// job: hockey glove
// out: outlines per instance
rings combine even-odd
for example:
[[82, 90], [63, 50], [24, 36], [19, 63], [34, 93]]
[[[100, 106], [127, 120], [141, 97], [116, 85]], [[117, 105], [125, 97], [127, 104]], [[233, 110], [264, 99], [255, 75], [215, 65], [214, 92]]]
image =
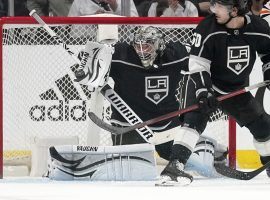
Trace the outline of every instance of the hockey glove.
[[[266, 64], [263, 66], [264, 77], [264, 81], [269, 80], [270, 80], [270, 63]], [[270, 85], [267, 85], [267, 87], [270, 91]]]
[[200, 88], [200, 89], [196, 91], [196, 96], [199, 106], [199, 111], [203, 113], [209, 115], [217, 109], [219, 103], [214, 94], [214, 93], [213, 89], [205, 88]]
[[[87, 73], [84, 70], [84, 68], [82, 64], [81, 67], [78, 63], [76, 66], [75, 75], [76, 79], [75, 80], [76, 82], [80, 82], [81, 81], [87, 77]], [[78, 55], [79, 60], [82, 61], [82, 59], [86, 59], [89, 55], [86, 53], [88, 52], [80, 51]]]
[[206, 71], [201, 71], [191, 74], [191, 78], [195, 83], [196, 96], [197, 102], [199, 105], [199, 110], [203, 113], [209, 115], [216, 110], [218, 106], [218, 102], [214, 94], [214, 90], [212, 88], [212, 79], [211, 81], [210, 73]]
[[82, 84], [90, 86], [94, 88], [103, 86], [107, 80], [108, 74], [110, 67], [112, 59], [112, 55], [114, 52], [114, 47], [108, 45], [95, 42], [88, 41], [83, 52], [82, 53], [81, 60], [81, 64], [77, 71], [75, 73], [77, 80], [80, 84]]

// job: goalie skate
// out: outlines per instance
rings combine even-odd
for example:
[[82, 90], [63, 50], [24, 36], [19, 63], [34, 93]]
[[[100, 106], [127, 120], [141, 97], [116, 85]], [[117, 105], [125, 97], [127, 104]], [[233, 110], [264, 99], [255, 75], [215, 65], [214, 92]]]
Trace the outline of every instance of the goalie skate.
[[193, 177], [187, 173], [183, 171], [184, 167], [184, 164], [181, 163], [177, 160], [172, 160], [174, 161], [170, 161], [163, 171], [161, 172], [161, 176], [159, 181], [154, 185], [159, 186], [184, 186], [188, 185], [193, 181]]

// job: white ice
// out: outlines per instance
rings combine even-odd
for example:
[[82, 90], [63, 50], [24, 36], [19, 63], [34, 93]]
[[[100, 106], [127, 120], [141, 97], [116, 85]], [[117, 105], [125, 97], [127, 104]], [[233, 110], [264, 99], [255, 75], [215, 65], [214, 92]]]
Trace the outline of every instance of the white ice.
[[247, 181], [242, 181], [226, 178], [211, 179], [200, 177], [195, 177], [194, 181], [189, 186], [183, 187], [155, 187], [153, 182], [93, 182], [75, 181], [65, 182], [53, 181], [42, 178], [31, 178], [27, 177], [15, 178], [5, 178], [0, 181], [0, 200], [77, 200], [81, 199], [88, 200], [97, 199], [108, 200], [115, 199], [119, 200], [123, 199], [128, 200], [154, 200], [158, 199], [167, 200], [182, 200], [195, 199], [199, 200], [204, 199], [226, 199], [235, 200], [233, 199], [254, 200], [263, 200], [270, 199], [270, 177], [269, 179], [264, 172], [251, 180]]

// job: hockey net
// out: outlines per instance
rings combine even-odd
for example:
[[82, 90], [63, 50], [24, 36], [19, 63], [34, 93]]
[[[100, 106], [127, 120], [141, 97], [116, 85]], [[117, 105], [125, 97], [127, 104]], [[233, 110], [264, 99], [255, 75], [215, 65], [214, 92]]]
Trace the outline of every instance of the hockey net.
[[[26, 164], [31, 166], [32, 145], [37, 138], [51, 138], [76, 137], [80, 145], [111, 145], [110, 133], [99, 130], [87, 117], [88, 110], [93, 111], [106, 120], [109, 119], [110, 110], [108, 106], [102, 106], [103, 98], [87, 87], [74, 82], [73, 68], [74, 62], [68, 53], [66, 53], [46, 31], [31, 18], [3, 18], [1, 22], [1, 41], [2, 79], [1, 83], [2, 89], [2, 103], [1, 112], [2, 116], [1, 131], [1, 176], [3, 169], [3, 165], [19, 165]], [[82, 50], [87, 40], [97, 41], [98, 24], [118, 24], [119, 42], [131, 42], [133, 34], [139, 26], [148, 25], [156, 26], [164, 33], [166, 42], [173, 41], [178, 41], [186, 45], [191, 43], [193, 30], [201, 19], [197, 18], [147, 18], [105, 18], [86, 17], [82, 18], [45, 18], [46, 22], [67, 45], [76, 53]], [[229, 145], [228, 132], [228, 120], [222, 116], [212, 124], [210, 130], [211, 134], [216, 135], [219, 141], [225, 145]]]

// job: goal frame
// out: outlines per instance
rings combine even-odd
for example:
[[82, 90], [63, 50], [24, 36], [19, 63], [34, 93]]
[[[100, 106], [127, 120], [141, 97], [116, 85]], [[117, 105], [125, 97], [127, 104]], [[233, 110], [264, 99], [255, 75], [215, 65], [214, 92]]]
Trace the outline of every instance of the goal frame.
[[[203, 18], [183, 17], [180, 18], [178, 17], [120, 17], [61, 17], [41, 17], [45, 22], [49, 24], [80, 24], [84, 25], [89, 24], [126, 24], [137, 25], [141, 24], [150, 25], [150, 24], [159, 25], [165, 24], [178, 25], [184, 24], [195, 25], [199, 23]], [[0, 178], [3, 178], [3, 136], [3, 122], [4, 118], [3, 113], [3, 55], [3, 26], [6, 24], [39, 24], [33, 18], [29, 17], [4, 17], [0, 19], [1, 34], [0, 37], [1, 41], [0, 50], [0, 57], [1, 61], [0, 66], [1, 81], [0, 86], [0, 119], [1, 117], [0, 124]], [[231, 167], [236, 167], [236, 122], [230, 119], [229, 122], [228, 138], [229, 144], [229, 163]]]

